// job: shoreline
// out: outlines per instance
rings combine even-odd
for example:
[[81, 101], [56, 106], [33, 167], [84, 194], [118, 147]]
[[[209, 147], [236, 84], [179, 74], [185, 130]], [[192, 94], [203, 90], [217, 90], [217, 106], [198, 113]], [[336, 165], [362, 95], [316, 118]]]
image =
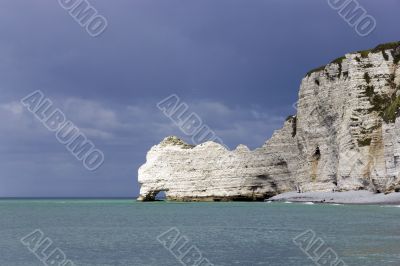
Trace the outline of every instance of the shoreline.
[[304, 203], [332, 204], [360, 205], [400, 205], [400, 193], [397, 192], [388, 194], [380, 193], [376, 193], [368, 191], [348, 191], [344, 192], [306, 192], [302, 193], [294, 192], [289, 192], [283, 193], [273, 197], [266, 200], [268, 202], [281, 202]]

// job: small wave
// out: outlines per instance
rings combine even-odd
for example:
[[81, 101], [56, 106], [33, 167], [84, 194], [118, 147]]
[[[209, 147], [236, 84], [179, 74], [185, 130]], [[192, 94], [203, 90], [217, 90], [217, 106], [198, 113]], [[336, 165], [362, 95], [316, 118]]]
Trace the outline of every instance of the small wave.
[[283, 203], [290, 204], [294, 202], [286, 201]]
[[309, 205], [314, 205], [314, 203], [312, 202], [305, 202], [302, 204]]

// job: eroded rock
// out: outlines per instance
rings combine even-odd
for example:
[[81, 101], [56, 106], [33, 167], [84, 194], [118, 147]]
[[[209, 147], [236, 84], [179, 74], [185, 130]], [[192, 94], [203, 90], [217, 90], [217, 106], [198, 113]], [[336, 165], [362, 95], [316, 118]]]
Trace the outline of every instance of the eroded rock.
[[331, 191], [368, 190], [378, 192], [391, 192], [400, 190], [400, 122], [398, 109], [400, 105], [400, 76], [398, 55], [399, 43], [381, 45], [372, 50], [348, 54], [319, 69], [309, 72], [302, 82], [300, 88], [297, 115], [288, 117], [282, 129], [276, 131], [273, 135], [262, 147], [252, 151], [242, 144], [231, 151], [216, 143], [208, 142], [195, 146], [190, 145], [175, 137], [168, 137], [148, 151], [146, 163], [140, 167], [138, 179], [141, 185], [140, 200], [153, 200], [158, 192], [165, 191], [168, 199], [188, 201], [261, 200], [287, 191]]

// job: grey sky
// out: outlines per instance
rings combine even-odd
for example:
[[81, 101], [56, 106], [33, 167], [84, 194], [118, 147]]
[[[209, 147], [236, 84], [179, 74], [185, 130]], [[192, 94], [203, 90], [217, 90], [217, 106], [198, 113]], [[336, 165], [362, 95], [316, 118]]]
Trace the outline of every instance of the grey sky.
[[[137, 169], [145, 160], [146, 151], [169, 134], [184, 136], [176, 126], [157, 109], [156, 103], [172, 93], [178, 94], [232, 149], [241, 142], [253, 148], [261, 145], [279, 127], [286, 116], [295, 112], [292, 105], [296, 100], [300, 82], [306, 72], [348, 52], [369, 48], [381, 43], [400, 39], [398, 31], [400, 2], [396, 0], [358, 1], [377, 21], [377, 29], [367, 37], [359, 37], [324, 0], [204, 0], [200, 1], [154, 0], [93, 0], [89, 2], [108, 20], [109, 25], [106, 31], [97, 38], [90, 37], [56, 1], [2, 0], [0, 4], [0, 128], [0, 196], [85, 196], [90, 197], [137, 196]], [[19, 104], [21, 98], [38, 89], [42, 90], [105, 153], [106, 161], [100, 169], [94, 172], [87, 171], [36, 119]]]

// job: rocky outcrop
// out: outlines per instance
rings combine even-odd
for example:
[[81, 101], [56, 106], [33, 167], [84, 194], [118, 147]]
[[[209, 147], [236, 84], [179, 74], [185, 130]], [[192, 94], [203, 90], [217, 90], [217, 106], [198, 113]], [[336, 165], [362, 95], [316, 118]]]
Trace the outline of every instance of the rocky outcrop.
[[400, 121], [399, 117], [400, 97], [400, 43], [392, 43], [379, 46], [371, 50], [347, 54], [325, 66], [309, 72], [302, 81], [300, 88], [297, 115], [288, 117], [282, 129], [278, 130], [262, 147], [252, 151], [242, 145], [231, 151], [216, 143], [208, 142], [195, 146], [190, 145], [175, 137], [168, 137], [158, 145], [151, 148], [147, 155], [147, 161], [139, 170], [140, 200], [153, 200], [158, 192], [165, 191], [168, 199], [193, 201], [198, 200], [261, 200], [285, 192], [298, 190], [305, 191], [331, 191], [368, 190], [376, 192], [391, 192], [400, 190]]

